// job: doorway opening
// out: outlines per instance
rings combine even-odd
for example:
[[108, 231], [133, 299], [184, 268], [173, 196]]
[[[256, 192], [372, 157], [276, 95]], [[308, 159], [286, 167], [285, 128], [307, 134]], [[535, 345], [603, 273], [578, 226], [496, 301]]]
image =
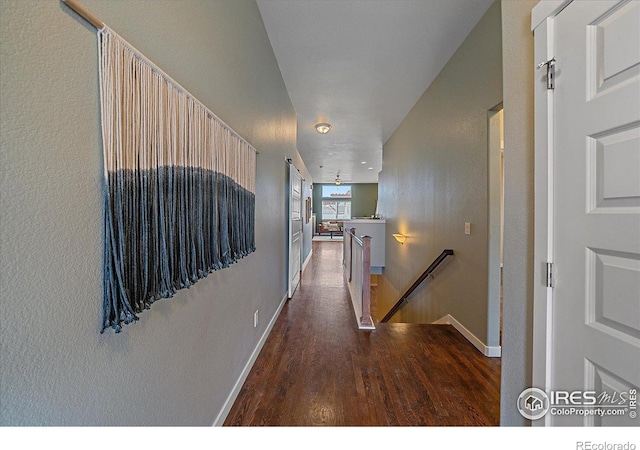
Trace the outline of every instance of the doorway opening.
[[503, 261], [504, 225], [504, 118], [503, 107], [502, 103], [488, 111], [488, 227], [489, 231], [488, 244], [488, 301], [487, 346], [498, 346], [502, 345]]

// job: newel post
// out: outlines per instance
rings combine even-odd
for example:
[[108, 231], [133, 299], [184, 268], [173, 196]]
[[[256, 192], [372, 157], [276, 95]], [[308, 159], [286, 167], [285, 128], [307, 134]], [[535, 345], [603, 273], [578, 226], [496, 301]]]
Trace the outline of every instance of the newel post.
[[352, 281], [352, 277], [353, 269], [352, 271], [353, 263], [352, 265], [353, 249], [353, 236], [355, 236], [355, 234], [356, 228], [353, 227], [349, 229], [349, 245], [350, 257], [349, 272], [349, 276], [348, 281], [350, 282]]

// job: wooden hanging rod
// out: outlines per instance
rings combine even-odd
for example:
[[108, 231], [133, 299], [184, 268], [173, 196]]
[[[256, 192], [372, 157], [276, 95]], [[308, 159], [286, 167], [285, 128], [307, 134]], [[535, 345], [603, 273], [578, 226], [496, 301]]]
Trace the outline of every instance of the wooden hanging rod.
[[75, 0], [62, 0], [64, 4], [70, 8], [97, 29], [100, 30], [104, 28], [104, 23], [95, 16], [81, 5]]
[[[88, 22], [97, 29], [101, 30], [105, 28], [105, 24], [75, 0], [61, 0], [63, 3]], [[191, 97], [196, 98], [191, 94], [178, 83], [160, 69], [153, 63], [149, 62], [152, 67], [156, 67], [159, 72], [178, 88], [180, 89]], [[248, 142], [243, 138], [199, 101], [198, 102], [226, 128], [242, 140]], [[251, 147], [257, 154], [261, 154], [252, 145]]]

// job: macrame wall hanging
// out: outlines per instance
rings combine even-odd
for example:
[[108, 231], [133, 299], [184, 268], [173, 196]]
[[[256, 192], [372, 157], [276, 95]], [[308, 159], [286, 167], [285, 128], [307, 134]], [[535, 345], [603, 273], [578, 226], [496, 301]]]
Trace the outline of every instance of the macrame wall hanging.
[[74, 0], [64, 0], [66, 4], [98, 29], [100, 91], [105, 178], [104, 207], [104, 287], [102, 332], [110, 327], [120, 333], [122, 325], [138, 320], [137, 314], [150, 307], [156, 299], [172, 297], [177, 290], [187, 288], [213, 271], [226, 267], [256, 250], [254, 233], [256, 150], [170, 77]]

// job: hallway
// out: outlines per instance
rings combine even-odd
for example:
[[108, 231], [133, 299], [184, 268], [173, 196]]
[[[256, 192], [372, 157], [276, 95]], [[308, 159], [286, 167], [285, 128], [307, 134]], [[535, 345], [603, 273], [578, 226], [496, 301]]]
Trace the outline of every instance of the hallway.
[[313, 254], [296, 292], [283, 308], [266, 342], [225, 421], [225, 426], [430, 426], [491, 426], [499, 424], [500, 383], [500, 359], [484, 357], [450, 325], [433, 325], [378, 323], [375, 331], [362, 331], [357, 328], [347, 288], [343, 282], [341, 267], [342, 246], [340, 242], [313, 242]]

